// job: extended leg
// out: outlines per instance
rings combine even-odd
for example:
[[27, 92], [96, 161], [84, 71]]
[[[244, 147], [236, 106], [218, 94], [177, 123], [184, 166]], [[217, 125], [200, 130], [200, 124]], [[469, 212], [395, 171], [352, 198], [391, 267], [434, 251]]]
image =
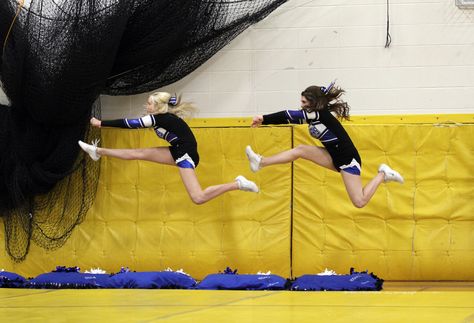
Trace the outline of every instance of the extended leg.
[[128, 149], [114, 149], [98, 147], [97, 150], [97, 154], [101, 156], [105, 156], [117, 158], [127, 160], [141, 160], [150, 161], [162, 164], [175, 165], [174, 159], [173, 159], [168, 147], [154, 147], [150, 148]]
[[[233, 182], [211, 186], [202, 191], [202, 189], [193, 168], [185, 168], [179, 167], [180, 175], [187, 191], [193, 202], [197, 204], [202, 204], [226, 192], [233, 190], [240, 190], [254, 192], [258, 192], [259, 190], [256, 184], [242, 176], [238, 176]], [[175, 165], [175, 161], [172, 157], [170, 150], [166, 147], [160, 147], [137, 149], [113, 149], [97, 147], [97, 141], [92, 146], [79, 140], [79, 144], [83, 150], [89, 154], [92, 159], [97, 160], [102, 156], [113, 157], [126, 160], [142, 160], [154, 162], [162, 164]]]
[[352, 174], [342, 170], [340, 172], [349, 196], [354, 206], [361, 208], [365, 206], [370, 200], [375, 193], [380, 184], [384, 181], [384, 172], [379, 172], [364, 188], [362, 185], [361, 176]]
[[210, 186], [202, 190], [194, 169], [190, 168], [179, 168], [180, 175], [187, 191], [192, 201], [196, 204], [202, 204], [225, 193], [229, 191], [238, 190], [243, 190], [247, 191], [258, 192], [257, 186], [252, 182], [247, 180], [242, 176], [238, 176], [235, 181], [229, 183], [221, 184]]
[[277, 164], [282, 164], [291, 162], [299, 158], [302, 158], [313, 162], [321, 166], [331, 170], [336, 171], [331, 157], [325, 148], [307, 145], [300, 145], [292, 149], [284, 151], [268, 157], [261, 156], [252, 151], [251, 147], [247, 145], [246, 153], [250, 163], [251, 170], [255, 172], [264, 167]]
[[98, 147], [97, 148], [98, 140], [95, 140], [92, 145], [85, 143], [81, 141], [78, 142], [79, 146], [95, 161], [99, 160], [101, 156], [105, 156], [117, 158], [127, 160], [143, 160], [150, 161], [162, 164], [175, 165], [174, 160], [168, 147], [155, 147], [149, 148], [127, 149], [114, 149]]

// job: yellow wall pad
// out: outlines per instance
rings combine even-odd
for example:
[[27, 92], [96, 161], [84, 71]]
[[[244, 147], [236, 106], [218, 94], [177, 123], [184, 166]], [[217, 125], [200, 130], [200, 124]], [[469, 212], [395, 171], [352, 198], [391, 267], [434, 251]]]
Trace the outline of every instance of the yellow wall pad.
[[[76, 228], [64, 247], [55, 251], [44, 251], [33, 244], [26, 261], [19, 264], [12, 263], [1, 247], [0, 268], [29, 276], [51, 271], [57, 265], [78, 266], [83, 270], [99, 267], [110, 272], [118, 272], [123, 265], [137, 271], [164, 270], [169, 267], [175, 270], [182, 269], [195, 278], [202, 279], [205, 275], [222, 271], [228, 266], [244, 273], [271, 272], [286, 277], [290, 277], [291, 187], [291, 164], [276, 167], [264, 177], [251, 173], [244, 150], [246, 145], [252, 144], [256, 149], [275, 153], [291, 147], [291, 127], [261, 129], [258, 133], [247, 128], [200, 128], [195, 130], [201, 161], [197, 169], [197, 175], [203, 188], [211, 185], [233, 181], [237, 175], [241, 174], [258, 182], [263, 193], [253, 193], [238, 191], [229, 192], [203, 205], [194, 205], [188, 196], [176, 167], [159, 165], [151, 162], [127, 161], [109, 158], [100, 159], [102, 168], [95, 202], [83, 223]], [[104, 129], [101, 143], [104, 147], [123, 148], [151, 147], [164, 144], [151, 129], [139, 130]]]
[[[435, 114], [431, 115], [352, 115], [350, 121], [344, 121], [343, 125], [352, 124], [420, 124], [424, 123], [433, 124], [439, 124], [474, 123], [474, 114]], [[252, 117], [243, 117], [239, 118], [200, 118], [190, 119], [189, 124], [193, 127], [248, 127], [251, 123]]]
[[[12, 262], [0, 246], [0, 268], [29, 277], [52, 270], [56, 265], [78, 266], [83, 270], [99, 267], [114, 273], [123, 265], [138, 271], [173, 269], [183, 269], [197, 279], [222, 270], [228, 265], [242, 273], [268, 271], [285, 277], [316, 273], [328, 268], [340, 273], [348, 273], [350, 266], [359, 271], [367, 269], [385, 280], [474, 280], [472, 265], [474, 261], [474, 175], [472, 171], [474, 152], [474, 123], [454, 123], [393, 123], [381, 124], [349, 123], [345, 125], [362, 156], [362, 179], [364, 183], [374, 176], [380, 163], [388, 163], [404, 175], [406, 183], [402, 185], [395, 183], [382, 184], [371, 202], [363, 210], [352, 207], [339, 174], [325, 170], [305, 160], [263, 169], [257, 173], [251, 173], [244, 152], [245, 146], [249, 144], [258, 152], [267, 156], [300, 144], [316, 144], [304, 125], [250, 128], [247, 122], [234, 127], [224, 123], [207, 127], [195, 126], [201, 160], [196, 172], [203, 187], [233, 180], [239, 173], [253, 180], [260, 186], [261, 194], [233, 191], [201, 206], [192, 204], [181, 182], [177, 168], [152, 163], [104, 158], [100, 160], [102, 168], [96, 199], [84, 222], [76, 228], [64, 247], [54, 251], [46, 251], [33, 244], [26, 260], [18, 265]], [[114, 148], [134, 148], [164, 145], [151, 130], [103, 129], [102, 146]], [[0, 231], [0, 240], [4, 240], [4, 232]]]
[[[360, 270], [367, 269], [388, 280], [474, 280], [474, 246], [474, 202], [474, 174], [472, 170], [474, 154], [474, 125], [455, 126], [411, 125], [395, 125], [351, 125], [345, 127], [360, 152], [362, 160], [362, 180], [364, 185], [376, 175], [379, 164], [385, 163], [400, 171], [405, 178], [405, 184], [383, 183], [367, 206], [361, 209], [354, 208], [345, 190], [340, 174], [324, 169], [304, 160], [295, 161], [294, 172], [293, 274], [297, 276], [307, 273], [319, 272], [327, 268], [343, 274], [350, 266]], [[297, 126], [294, 133], [294, 144], [310, 144], [314, 141], [309, 138], [306, 127]], [[264, 168], [261, 177], [266, 173]]]
[[428, 323], [439, 322], [472, 322], [474, 317], [474, 291], [416, 291], [348, 292], [232, 291], [163, 290], [50, 290], [0, 289], [0, 315], [6, 322], [64, 322], [152, 322], [164, 320], [175, 322], [383, 322], [391, 323], [410, 322]]

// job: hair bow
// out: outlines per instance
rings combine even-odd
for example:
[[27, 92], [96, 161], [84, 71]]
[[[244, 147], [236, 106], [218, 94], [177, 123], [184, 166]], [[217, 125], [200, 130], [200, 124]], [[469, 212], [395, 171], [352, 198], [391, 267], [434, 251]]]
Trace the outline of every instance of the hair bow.
[[332, 81], [328, 86], [329, 87], [321, 87], [321, 91], [326, 95], [328, 92], [329, 94], [329, 92], [334, 85], [336, 80]]
[[172, 105], [172, 106], [176, 106], [178, 102], [178, 96], [177, 98], [176, 94], [173, 96], [171, 96], [168, 103]]

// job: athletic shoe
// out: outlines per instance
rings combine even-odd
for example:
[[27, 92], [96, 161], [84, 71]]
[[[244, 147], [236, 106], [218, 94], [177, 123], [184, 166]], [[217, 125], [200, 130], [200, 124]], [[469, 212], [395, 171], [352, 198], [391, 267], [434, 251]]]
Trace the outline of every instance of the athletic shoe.
[[243, 176], [240, 175], [235, 178], [235, 179], [238, 184], [239, 189], [243, 191], [256, 192], [256, 193], [259, 192], [259, 189], [257, 185], [253, 182], [249, 180], [248, 180]]
[[256, 172], [261, 168], [260, 165], [262, 157], [262, 156], [255, 153], [250, 146], [246, 146], [245, 152], [250, 163], [250, 170], [251, 168], [252, 172]]
[[385, 182], [389, 182], [393, 181], [398, 182], [402, 184], [404, 183], [404, 180], [402, 176], [396, 171], [392, 169], [387, 165], [385, 164], [381, 164], [378, 171], [384, 173], [384, 180]]
[[79, 140], [78, 143], [81, 148], [95, 161], [99, 160], [101, 156], [97, 153], [97, 146], [100, 140], [101, 139], [96, 139], [92, 141], [92, 145], [86, 143]]

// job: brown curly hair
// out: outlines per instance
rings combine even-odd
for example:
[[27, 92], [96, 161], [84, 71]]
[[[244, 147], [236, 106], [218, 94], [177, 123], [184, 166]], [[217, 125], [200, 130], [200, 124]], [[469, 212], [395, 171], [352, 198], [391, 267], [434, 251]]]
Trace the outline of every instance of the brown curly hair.
[[341, 95], [346, 92], [339, 87], [333, 86], [327, 91], [325, 87], [312, 85], [306, 88], [301, 94], [303, 96], [307, 99], [309, 103], [309, 107], [304, 109], [311, 112], [314, 111], [318, 111], [322, 110], [326, 108], [331, 112], [335, 112], [338, 118], [348, 120], [351, 118], [349, 113], [350, 107], [347, 102], [340, 99]]

